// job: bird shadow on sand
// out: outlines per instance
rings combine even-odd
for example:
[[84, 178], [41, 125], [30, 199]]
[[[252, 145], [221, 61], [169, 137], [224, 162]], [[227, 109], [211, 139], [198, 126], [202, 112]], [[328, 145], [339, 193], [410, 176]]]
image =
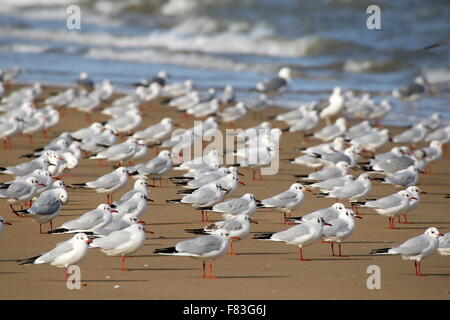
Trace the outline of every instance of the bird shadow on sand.
[[1, 275], [15, 274], [26, 273], [24, 272], [20, 272], [8, 271], [10, 272], [6, 271], [1, 271], [0, 274]]
[[289, 278], [291, 277], [287, 275], [271, 276], [261, 276], [247, 275], [243, 275], [241, 276], [219, 276], [219, 279], [261, 279], [280, 278]]
[[129, 271], [191, 271], [198, 270], [198, 268], [129, 268]]
[[[84, 279], [80, 282], [85, 283], [107, 283], [126, 282], [148, 282], [149, 280], [142, 280], [133, 279], [121, 280], [105, 279], [107, 280], [101, 279], [94, 279], [86, 280]], [[43, 281], [50, 282], [67, 282], [64, 280], [48, 279], [44, 279]]]
[[241, 252], [243, 253], [238, 253], [238, 255], [284, 255], [289, 254], [291, 253], [283, 252]]

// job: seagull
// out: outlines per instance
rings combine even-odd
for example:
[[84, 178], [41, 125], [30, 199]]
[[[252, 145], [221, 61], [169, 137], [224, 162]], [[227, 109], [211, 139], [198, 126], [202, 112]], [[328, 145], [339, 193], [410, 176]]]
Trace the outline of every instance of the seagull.
[[211, 182], [218, 180], [231, 173], [231, 168], [221, 167], [216, 170], [202, 174], [197, 175], [193, 177], [184, 177], [186, 176], [178, 177], [170, 177], [171, 182], [175, 184], [184, 188], [191, 189], [197, 189]]
[[[170, 151], [166, 150], [161, 150], [158, 156], [150, 160], [144, 165], [140, 166], [136, 169], [137, 173], [136, 177], [143, 178], [149, 175], [154, 176], [160, 176], [172, 170], [173, 166], [171, 155]], [[160, 186], [162, 186], [162, 181], [160, 178]], [[154, 185], [154, 180], [153, 183]]]
[[428, 85], [427, 82], [424, 77], [420, 76], [419, 76], [414, 79], [414, 83], [404, 87], [403, 88], [395, 89], [392, 91], [392, 95], [397, 98], [402, 99], [408, 101], [413, 101], [418, 100], [421, 96], [421, 95], [426, 93], [428, 89]]
[[49, 234], [72, 233], [77, 233], [82, 232], [88, 234], [96, 231], [95, 230], [103, 227], [110, 223], [113, 219], [111, 214], [118, 211], [112, 209], [110, 205], [106, 204], [100, 204], [96, 209], [86, 212], [76, 219], [72, 220], [66, 222], [56, 229], [52, 230], [48, 232]]
[[0, 235], [2, 235], [3, 231], [3, 226], [6, 225], [13, 225], [9, 222], [5, 221], [3, 217], [1, 215], [0, 218]]
[[128, 180], [128, 175], [130, 175], [124, 167], [120, 167], [112, 172], [102, 176], [96, 180], [83, 183], [73, 184], [74, 187], [78, 187], [85, 188], [95, 189], [96, 192], [101, 193], [107, 193], [107, 200], [108, 204], [112, 204], [112, 195], [123, 187], [124, 187]]
[[449, 256], [450, 254], [450, 232], [447, 233], [441, 237], [439, 237], [439, 244], [438, 249], [437, 249], [440, 254], [444, 256]]
[[134, 184], [133, 189], [130, 190], [123, 194], [120, 199], [114, 202], [113, 201], [113, 205], [117, 207], [118, 206], [130, 199], [134, 194], [140, 192], [144, 194], [148, 199], [150, 196], [148, 189], [149, 185], [145, 179], [137, 179]]
[[374, 201], [360, 202], [356, 202], [363, 207], [369, 207], [374, 209], [376, 213], [389, 218], [389, 229], [395, 229], [395, 221], [394, 217], [399, 215], [403, 213], [408, 209], [410, 200], [417, 200], [417, 198], [411, 196], [407, 190], [402, 190], [396, 193], [379, 199]]
[[[357, 208], [358, 207], [354, 207], [354, 202], [366, 196], [370, 192], [372, 185], [371, 180], [372, 178], [367, 173], [363, 173], [355, 180], [346, 184], [343, 187], [334, 189], [328, 193], [318, 194], [321, 195], [325, 195], [326, 198], [346, 199], [352, 203], [352, 209]], [[355, 209], [357, 214], [359, 212]]]
[[25, 125], [25, 121], [23, 119], [16, 117], [11, 117], [13, 118], [5, 119], [5, 121], [0, 121], [0, 139], [3, 139], [3, 149], [11, 149], [12, 145], [11, 142], [11, 138], [20, 134], [23, 130]]
[[243, 197], [231, 199], [217, 204], [211, 207], [204, 208], [204, 210], [221, 213], [224, 219], [232, 219], [238, 215], [245, 214], [251, 218], [256, 211], [257, 205], [257, 201], [255, 196], [251, 193], [247, 193], [242, 196]]
[[339, 162], [343, 162], [347, 163], [351, 168], [356, 164], [360, 157], [360, 153], [362, 150], [359, 145], [353, 145], [342, 152], [332, 152], [320, 154], [314, 154], [313, 157], [317, 158], [320, 163], [327, 167], [334, 166]]
[[391, 248], [374, 249], [369, 254], [376, 254], [391, 255], [400, 254], [404, 260], [409, 260], [414, 261], [415, 265], [416, 272], [416, 276], [424, 276], [421, 272], [421, 260], [426, 258], [433, 254], [438, 249], [439, 243], [438, 238], [444, 236], [443, 234], [439, 233], [438, 229], [434, 227], [430, 227], [422, 234], [418, 236], [412, 238], [403, 243], [399, 246]]
[[335, 87], [333, 90], [332, 94], [329, 98], [329, 102], [328, 106], [321, 111], [319, 115], [321, 119], [326, 119], [326, 122], [328, 126], [331, 124], [331, 118], [337, 115], [342, 111], [344, 104], [344, 99], [342, 95], [342, 91], [340, 87]]
[[70, 133], [70, 136], [75, 139], [81, 141], [84, 139], [87, 139], [93, 136], [100, 135], [104, 128], [102, 124], [98, 122], [94, 122], [88, 127], [79, 129], [75, 131]]
[[220, 112], [217, 113], [222, 119], [225, 123], [232, 122], [233, 122], [235, 127], [235, 121], [236, 121], [246, 116], [247, 111], [244, 102], [239, 102], [233, 107], [229, 107]]
[[317, 111], [313, 110], [309, 111], [305, 111], [300, 119], [299, 119], [292, 123], [288, 129], [285, 129], [282, 131], [287, 132], [292, 132], [290, 133], [301, 131], [306, 131], [314, 129], [318, 124], [319, 122], [319, 117], [317, 113]]
[[309, 185], [308, 187], [311, 188], [318, 188], [322, 193], [325, 192], [331, 192], [333, 189], [342, 187], [348, 183], [354, 181], [354, 179], [353, 175], [349, 174], [346, 175], [341, 177], [332, 178], [314, 183]]
[[423, 123], [420, 123], [409, 129], [400, 134], [393, 137], [392, 141], [395, 143], [411, 143], [415, 144], [420, 142], [424, 140], [428, 134], [428, 131], [426, 127]]
[[236, 255], [233, 251], [233, 245], [232, 247], [233, 240], [242, 240], [250, 234], [250, 223], [255, 223], [255, 221], [252, 221], [250, 217], [244, 213], [240, 213], [232, 218], [226, 220], [213, 223], [204, 227], [200, 229], [185, 229], [185, 232], [189, 233], [200, 234], [210, 234], [219, 229], [224, 230], [228, 232], [230, 237], [229, 242], [229, 249], [228, 254], [229, 256]]
[[426, 192], [422, 191], [419, 187], [415, 186], [410, 186], [405, 190], [409, 193], [410, 197], [410, 198], [408, 206], [404, 212], [403, 217], [404, 215], [405, 222], [401, 222], [401, 219], [399, 215], [398, 218], [398, 222], [401, 224], [409, 224], [407, 217], [407, 214], [417, 208], [420, 202], [420, 195], [422, 194], [426, 194]]
[[408, 168], [401, 170], [398, 171], [393, 174], [391, 174], [384, 178], [374, 178], [374, 180], [381, 181], [382, 183], [391, 184], [400, 187], [407, 187], [411, 186], [416, 185], [419, 179], [419, 169], [414, 166], [409, 166]]
[[169, 136], [173, 129], [173, 120], [170, 118], [163, 118], [160, 122], [154, 125], [148, 127], [142, 131], [138, 131], [133, 134], [133, 137], [139, 139], [143, 139], [149, 142], [158, 142], [162, 141]]
[[450, 125], [447, 125], [447, 126], [436, 130], [428, 134], [426, 138], [425, 139], [427, 142], [435, 140], [439, 141], [443, 144], [445, 144], [449, 142], [450, 140]]
[[137, 150], [138, 146], [138, 140], [131, 137], [122, 143], [113, 145], [93, 156], [90, 156], [89, 159], [94, 159], [105, 160], [108, 162], [119, 162], [120, 167], [124, 161], [131, 160], [135, 154]]
[[324, 181], [333, 178], [337, 178], [342, 177], [348, 174], [348, 168], [350, 168], [350, 165], [346, 162], [342, 161], [337, 163], [333, 166], [327, 167], [319, 171], [313, 172], [308, 175], [293, 175], [296, 177], [306, 181]]
[[93, 90], [94, 88], [94, 82], [89, 76], [87, 72], [84, 72], [80, 73], [79, 77], [76, 81], [77, 85], [82, 88], [88, 90]]
[[253, 238], [254, 239], [270, 241], [281, 241], [286, 243], [286, 244], [298, 246], [300, 255], [299, 260], [302, 261], [311, 261], [303, 257], [303, 247], [310, 245], [319, 240], [322, 234], [323, 226], [325, 225], [332, 226], [328, 223], [325, 223], [321, 217], [317, 219], [303, 221], [298, 224], [286, 230], [274, 233], [263, 233], [255, 234]]
[[20, 265], [33, 264], [49, 264], [53, 266], [66, 268], [66, 282], [68, 279], [69, 275], [67, 271], [68, 266], [76, 264], [84, 258], [87, 253], [88, 245], [91, 241], [86, 234], [82, 233], [75, 234], [71, 239], [66, 241], [58, 243], [55, 248], [48, 252], [43, 254], [38, 255], [34, 257], [17, 261]]
[[15, 209], [11, 205], [18, 202], [20, 203], [24, 203], [32, 199], [36, 195], [38, 186], [46, 186], [41, 184], [37, 181], [35, 177], [31, 176], [24, 181], [19, 180], [15, 181], [10, 184], [0, 186], [0, 198], [7, 198], [11, 208], [14, 213]]
[[440, 126], [442, 121], [442, 117], [440, 113], [433, 113], [430, 117], [420, 122], [421, 123], [427, 128], [431, 130], [436, 130]]
[[191, 204], [195, 208], [202, 209], [202, 221], [207, 221], [207, 211], [205, 220], [205, 212], [203, 208], [212, 206], [219, 202], [224, 198], [225, 194], [228, 190], [224, 188], [219, 184], [213, 182], [194, 191], [193, 193], [185, 195], [183, 198], [179, 199], [170, 200], [166, 200], [167, 203], [182, 203]]
[[136, 192], [130, 199], [124, 202], [115, 208], [118, 214], [113, 215], [112, 220], [119, 220], [122, 216], [126, 214], [130, 214], [137, 219], [140, 219], [143, 214], [146, 213], [148, 207], [147, 204], [148, 199], [146, 195], [140, 192]]
[[217, 113], [219, 109], [219, 103], [218, 99], [214, 98], [214, 99], [204, 102], [195, 105], [187, 109], [186, 112], [188, 115], [192, 115], [197, 118], [200, 118], [208, 116]]
[[336, 120], [335, 123], [325, 127], [319, 131], [309, 134], [305, 134], [305, 137], [309, 137], [311, 136], [315, 138], [319, 139], [323, 141], [330, 141], [334, 139], [339, 136], [343, 135], [346, 131], [346, 119], [342, 117]]
[[301, 217], [293, 217], [289, 219], [288, 220], [296, 222], [302, 220], [300, 221], [305, 221], [312, 220], [320, 218], [324, 220], [326, 222], [328, 222], [337, 218], [338, 218], [341, 213], [346, 213], [346, 209], [344, 205], [342, 203], [336, 202], [338, 203], [335, 203], [331, 206], [327, 208], [320, 209], [313, 212], [307, 214]]
[[98, 237], [106, 236], [115, 231], [123, 230], [131, 225], [139, 223], [138, 219], [137, 219], [131, 214], [124, 214], [120, 219], [111, 221], [110, 223], [105, 226], [101, 228], [96, 228], [94, 232], [93, 231], [94, 236], [100, 236]]
[[98, 153], [115, 144], [117, 141], [118, 134], [117, 131], [111, 128], [106, 128], [101, 134], [97, 135], [93, 135], [89, 138], [82, 139], [82, 144], [81, 149], [88, 152], [93, 153]]
[[302, 204], [304, 200], [304, 191], [309, 191], [300, 183], [295, 183], [290, 186], [288, 190], [269, 198], [262, 200], [256, 207], [269, 208], [276, 208], [280, 210], [284, 213], [284, 221], [286, 224], [286, 217], [291, 215], [291, 212], [298, 208]]
[[122, 256], [122, 271], [126, 271], [129, 270], [125, 268], [125, 261], [126, 255], [130, 254], [136, 251], [141, 248], [144, 244], [146, 239], [146, 230], [143, 225], [138, 223], [139, 224], [132, 224], [128, 227], [124, 229], [112, 232], [106, 236], [94, 239], [92, 241], [89, 245], [90, 248], [98, 248], [104, 253], [109, 256]]
[[[322, 235], [325, 243], [331, 243], [332, 256], [344, 257], [341, 252], [341, 242], [350, 236], [353, 232], [356, 226], [355, 222], [355, 218], [362, 219], [362, 217], [357, 215], [351, 210], [348, 209], [344, 212], [340, 212], [338, 217], [329, 221], [330, 226], [324, 226], [322, 231]], [[339, 255], [335, 255], [334, 250], [334, 243], [338, 243], [339, 249]]]
[[234, 90], [234, 87], [230, 85], [226, 85], [228, 86], [225, 86], [224, 91], [220, 99], [220, 102], [224, 104], [231, 103], [233, 103], [234, 102], [236, 98]]
[[277, 77], [270, 78], [258, 83], [256, 86], [256, 91], [263, 92], [269, 94], [273, 94], [280, 93], [286, 90], [289, 85], [291, 81], [291, 69], [288, 67], [284, 67], [279, 70]]
[[134, 109], [130, 109], [124, 114], [120, 117], [111, 119], [105, 124], [105, 128], [111, 128], [120, 133], [123, 132], [130, 132], [137, 128], [141, 125], [142, 121], [142, 117], [139, 110]]
[[[213, 277], [213, 261], [228, 253], [230, 233], [222, 229], [217, 229], [210, 234], [177, 243], [174, 247], [155, 249], [154, 253], [163, 255], [182, 256], [187, 256], [203, 260], [203, 279], [217, 279], [218, 277]], [[206, 274], [206, 261], [209, 261], [209, 275]]]

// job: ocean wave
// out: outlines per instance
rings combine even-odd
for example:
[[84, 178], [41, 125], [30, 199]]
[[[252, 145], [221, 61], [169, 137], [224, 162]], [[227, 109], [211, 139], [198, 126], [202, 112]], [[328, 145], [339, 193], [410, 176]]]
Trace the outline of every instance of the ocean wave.
[[392, 61], [386, 61], [364, 60], [358, 60], [350, 59], [345, 62], [342, 67], [343, 71], [351, 73], [376, 73], [393, 72], [398, 70], [402, 68], [401, 63]]

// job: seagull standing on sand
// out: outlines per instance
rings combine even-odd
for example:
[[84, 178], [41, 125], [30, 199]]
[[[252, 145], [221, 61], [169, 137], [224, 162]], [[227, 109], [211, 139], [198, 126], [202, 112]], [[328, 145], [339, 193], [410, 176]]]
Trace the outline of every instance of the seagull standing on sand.
[[291, 69], [288, 67], [283, 67], [278, 71], [278, 76], [273, 78], [267, 79], [261, 82], [256, 85], [256, 90], [262, 92], [269, 94], [275, 94], [280, 93], [286, 90], [289, 85], [291, 81]]
[[258, 240], [275, 241], [279, 241], [284, 242], [289, 245], [294, 245], [299, 247], [300, 261], [311, 261], [303, 257], [303, 247], [310, 245], [314, 243], [319, 240], [322, 234], [323, 226], [325, 225], [332, 226], [328, 223], [325, 223], [321, 217], [317, 219], [308, 220], [299, 222], [299, 224], [290, 228], [286, 230], [274, 233], [263, 233], [255, 234], [253, 238]]
[[[163, 255], [182, 256], [192, 257], [203, 260], [203, 279], [217, 279], [218, 277], [213, 277], [213, 261], [226, 254], [229, 247], [229, 241], [230, 235], [226, 230], [218, 229], [211, 234], [180, 242], [173, 247], [157, 249], [153, 252]], [[209, 261], [209, 275], [206, 274], [206, 261]]]
[[340, 87], [335, 87], [332, 94], [329, 98], [329, 105], [321, 111], [319, 115], [321, 119], [325, 119], [327, 125], [331, 125], [331, 118], [337, 115], [342, 111], [344, 104], [344, 99], [342, 95], [342, 91]]
[[408, 240], [399, 246], [391, 248], [374, 249], [369, 253], [374, 254], [393, 255], [400, 254], [404, 260], [414, 261], [415, 264], [416, 276], [424, 276], [421, 272], [421, 260], [425, 259], [435, 253], [439, 246], [439, 242], [438, 238], [444, 236], [443, 234], [439, 233], [438, 229], [434, 227], [430, 227], [422, 234], [418, 236], [412, 238]]
[[20, 265], [31, 264], [49, 264], [53, 266], [66, 268], [66, 282], [69, 276], [67, 270], [68, 266], [77, 264], [81, 260], [82, 260], [87, 253], [88, 249], [88, 245], [91, 241], [86, 234], [82, 233], [78, 233], [68, 240], [63, 242], [58, 243], [56, 247], [52, 250], [46, 253], [27, 259], [17, 261]]
[[107, 193], [107, 201], [109, 205], [113, 202], [112, 199], [113, 194], [119, 190], [124, 187], [128, 180], [129, 173], [127, 171], [125, 167], [120, 167], [112, 172], [102, 176], [96, 180], [83, 183], [73, 184], [74, 187], [78, 187], [85, 188], [95, 189], [96, 192], [101, 193]]

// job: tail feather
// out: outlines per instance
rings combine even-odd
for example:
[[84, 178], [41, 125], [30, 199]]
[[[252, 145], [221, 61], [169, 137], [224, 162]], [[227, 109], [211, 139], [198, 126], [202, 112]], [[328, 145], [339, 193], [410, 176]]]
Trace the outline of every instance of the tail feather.
[[272, 232], [270, 233], [259, 233], [254, 235], [253, 238], [253, 239], [264, 240], [270, 239], [271, 237], [274, 233]]
[[181, 199], [174, 199], [170, 200], [166, 200], [166, 203], [180, 203], [181, 201]]
[[43, 255], [41, 254], [30, 258], [18, 260], [15, 262], [17, 262], [21, 265], [32, 264], [40, 257]]
[[203, 235], [209, 234], [205, 231], [203, 231], [205, 230], [200, 228], [198, 229], [185, 229], [186, 234], [187, 233], [200, 234], [205, 234]]
[[294, 177], [299, 178], [304, 178], [308, 177], [308, 175], [300, 174], [298, 175], [294, 175]]
[[71, 230], [64, 228], [60, 228], [56, 229], [48, 231], [48, 234], [63, 233], [69, 232]]
[[185, 190], [181, 190], [177, 191], [177, 194], [184, 195], [191, 194], [198, 189], [187, 189]]
[[156, 249], [155, 248], [154, 253], [176, 253], [177, 251], [175, 247], [170, 247], [168, 248], [164, 248]]
[[370, 251], [370, 254], [388, 254], [390, 249], [392, 248], [382, 248], [380, 249], [374, 249]]

